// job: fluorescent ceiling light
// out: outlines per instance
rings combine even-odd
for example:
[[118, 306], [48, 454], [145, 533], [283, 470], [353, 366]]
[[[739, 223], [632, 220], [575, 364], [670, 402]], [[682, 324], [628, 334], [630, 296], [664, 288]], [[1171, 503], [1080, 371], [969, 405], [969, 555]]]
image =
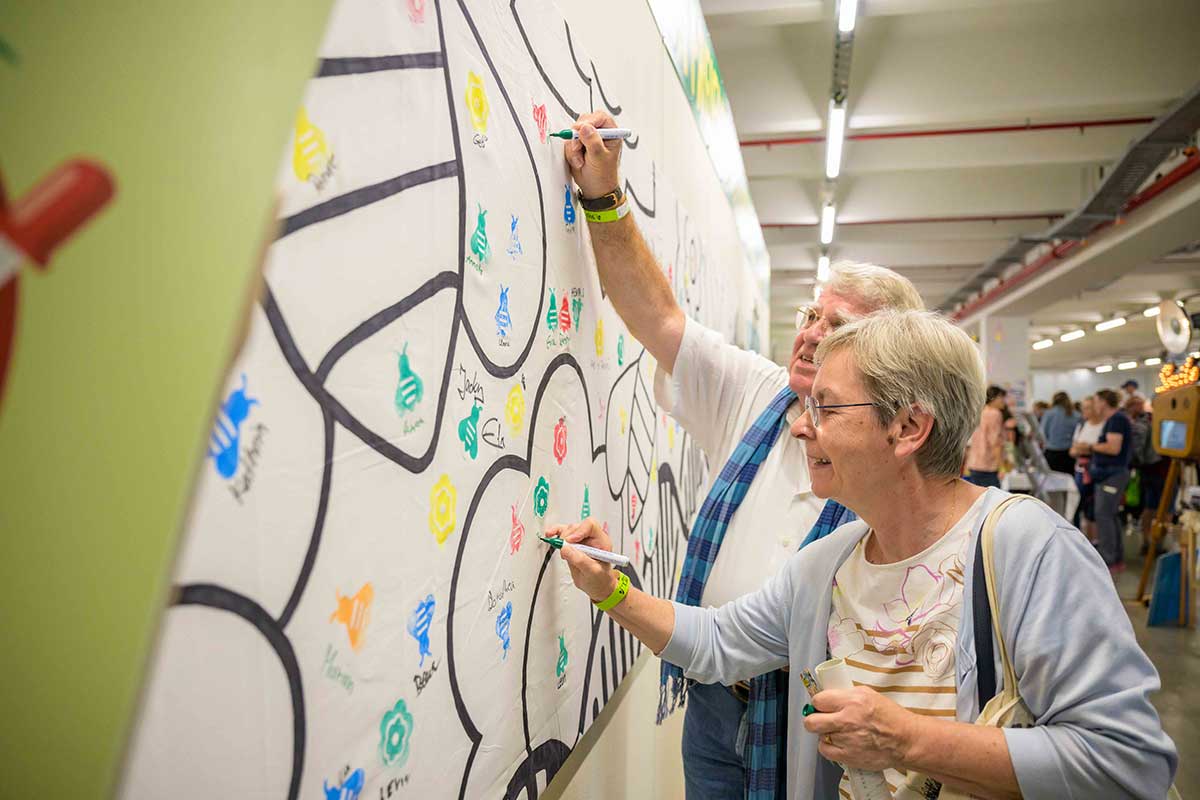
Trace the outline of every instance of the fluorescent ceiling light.
[[1037, 350], [1042, 350], [1050, 347], [1055, 343], [1052, 339], [1047, 338], [1036, 342], [1032, 344], [1032, 349]]
[[817, 280], [823, 282], [828, 280], [830, 276], [830, 258], [826, 255], [821, 255], [818, 260], [817, 271], [816, 276]]
[[826, 152], [825, 171], [827, 179], [835, 179], [839, 176], [842, 156], [846, 123], [846, 107], [835, 105], [831, 100], [829, 110], [827, 135], [826, 140]]
[[1060, 336], [1059, 339], [1062, 342], [1067, 342], [1076, 340], [1084, 337], [1086, 334], [1084, 330], [1081, 329], [1077, 330], [1071, 331]]
[[832, 204], [828, 204], [823, 207], [821, 216], [820, 227], [820, 240], [822, 244], [827, 245], [832, 242], [836, 218], [836, 207]]
[[1137, 361], [1128, 361], [1126, 362], [1122, 362], [1117, 365], [1119, 370], [1127, 370], [1135, 368], [1139, 365]]
[[1143, 366], [1155, 366], [1161, 364], [1161, 358], [1155, 357], [1151, 357], [1153, 358], [1148, 358], [1143, 361]]
[[1113, 319], [1102, 322], [1096, 325], [1094, 329], [1099, 332], [1105, 331], [1119, 327], [1120, 327], [1126, 324], [1126, 319], [1123, 317], [1118, 317]]
[[1100, 365], [1095, 368], [1095, 373], [1107, 373], [1113, 370], [1113, 365]]
[[838, 29], [841, 34], [850, 33], [854, 30], [856, 21], [858, 0], [840, 0], [838, 18]]
[[1159, 315], [1160, 311], [1159, 306], [1155, 305], [1147, 308], [1143, 310], [1142, 314], [1146, 317], [1154, 317]]

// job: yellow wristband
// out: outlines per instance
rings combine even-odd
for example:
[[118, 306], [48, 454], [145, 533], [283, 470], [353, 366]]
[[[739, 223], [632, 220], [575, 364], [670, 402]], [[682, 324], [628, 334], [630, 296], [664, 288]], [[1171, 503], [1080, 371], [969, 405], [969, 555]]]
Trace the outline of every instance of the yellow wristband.
[[625, 573], [621, 573], [618, 582], [612, 593], [604, 600], [593, 604], [601, 611], [609, 611], [624, 600], [628, 593], [630, 586], [630, 579]]
[[598, 211], [594, 211], [584, 210], [584, 216], [590, 222], [604, 223], [605, 222], [614, 222], [622, 218], [629, 213], [629, 206], [627, 201], [625, 201], [615, 208]]

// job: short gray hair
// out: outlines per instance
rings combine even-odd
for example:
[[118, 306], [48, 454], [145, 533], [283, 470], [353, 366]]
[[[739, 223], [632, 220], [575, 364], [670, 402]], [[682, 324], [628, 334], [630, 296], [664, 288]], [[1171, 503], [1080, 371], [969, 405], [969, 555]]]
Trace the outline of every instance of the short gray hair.
[[924, 306], [921, 297], [911, 281], [892, 270], [875, 264], [849, 261], [840, 261], [833, 264], [830, 270], [831, 276], [825, 287], [825, 291], [859, 299], [873, 311], [884, 309], [897, 310], [921, 310]]
[[816, 348], [817, 363], [844, 349], [849, 350], [882, 426], [890, 424], [900, 410], [914, 406], [934, 417], [933, 430], [916, 455], [917, 468], [928, 477], [960, 475], [968, 442], [980, 420], [986, 392], [984, 368], [978, 349], [965, 332], [940, 315], [924, 311], [882, 311], [842, 327], [826, 336]]

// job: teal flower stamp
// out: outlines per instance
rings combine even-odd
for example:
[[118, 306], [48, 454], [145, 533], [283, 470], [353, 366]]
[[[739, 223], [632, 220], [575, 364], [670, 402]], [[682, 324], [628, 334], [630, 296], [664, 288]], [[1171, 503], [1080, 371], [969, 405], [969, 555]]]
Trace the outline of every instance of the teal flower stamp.
[[392, 710], [385, 712], [381, 724], [381, 738], [379, 748], [379, 754], [384, 766], [402, 768], [408, 760], [413, 727], [413, 719], [403, 699], [399, 699]]
[[539, 517], [544, 517], [548, 508], [550, 485], [544, 476], [539, 476], [534, 492], [534, 512]]

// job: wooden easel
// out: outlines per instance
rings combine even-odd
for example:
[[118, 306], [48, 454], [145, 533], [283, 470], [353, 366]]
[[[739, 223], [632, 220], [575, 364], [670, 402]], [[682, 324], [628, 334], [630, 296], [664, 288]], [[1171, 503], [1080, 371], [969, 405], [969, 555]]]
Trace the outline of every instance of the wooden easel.
[[[1162, 495], [1151, 527], [1149, 547], [1137, 588], [1136, 599], [1144, 605], [1148, 605], [1149, 597], [1146, 592], [1146, 588], [1156, 562], [1159, 543], [1165, 537], [1170, 510], [1181, 471], [1185, 460], [1171, 457]], [[1187, 627], [1192, 623], [1190, 588], [1195, 568], [1195, 543], [1190, 535], [1185, 542], [1181, 541], [1179, 627]]]

